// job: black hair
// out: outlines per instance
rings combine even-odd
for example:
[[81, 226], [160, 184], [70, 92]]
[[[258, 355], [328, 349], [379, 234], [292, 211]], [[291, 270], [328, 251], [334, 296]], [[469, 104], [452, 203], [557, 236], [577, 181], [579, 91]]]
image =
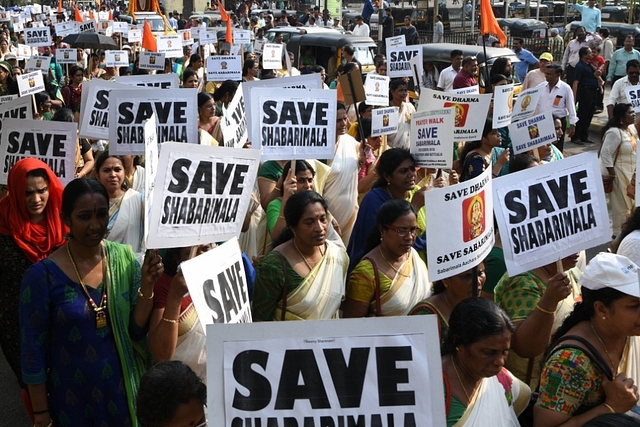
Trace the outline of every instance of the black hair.
[[202, 60], [202, 58], [199, 54], [195, 53], [193, 54], [192, 54], [189, 60], [189, 64], [191, 64], [197, 61]]
[[493, 63], [490, 70], [490, 78], [497, 74], [504, 75], [506, 78], [511, 77], [511, 73], [513, 72], [513, 68], [508, 74], [505, 69], [508, 63], [510, 62], [510, 58], [504, 57], [498, 57]]
[[181, 252], [183, 248], [179, 247], [177, 248], [172, 248], [168, 249], [162, 259], [164, 267], [164, 271], [167, 275], [171, 276], [175, 276], [177, 273], [177, 268], [181, 261], [180, 256]]
[[636, 67], [640, 67], [640, 61], [639, 61], [635, 59], [632, 59], [628, 61], [627, 60], [626, 67], [627, 72], [630, 69], [628, 68]]
[[457, 346], [468, 346], [483, 340], [488, 337], [498, 335], [506, 331], [513, 333], [515, 329], [508, 315], [494, 302], [486, 298], [471, 297], [463, 300], [454, 307], [451, 313], [449, 321], [449, 331], [442, 348], [442, 355], [452, 354]]
[[84, 68], [78, 65], [72, 65], [69, 70], [69, 76], [74, 77], [78, 73], [76, 72], [81, 71], [83, 74], [84, 77]]
[[492, 86], [504, 80], [508, 82], [509, 81], [507, 77], [503, 74], [492, 74], [490, 78], [490, 84], [491, 86], [487, 88], [487, 92], [493, 92], [493, 90]]
[[546, 70], [547, 69], [553, 70], [556, 74], [557, 75], [561, 75], [563, 71], [561, 65], [557, 64], [550, 64], [546, 66]]
[[601, 28], [598, 30], [605, 38], [609, 36], [610, 33], [608, 29], [606, 28]]
[[415, 207], [410, 203], [405, 200], [399, 199], [391, 199], [383, 203], [379, 209], [376, 218], [376, 225], [372, 229], [367, 238], [365, 245], [363, 254], [368, 253], [380, 244], [381, 234], [382, 229], [390, 225], [399, 218], [412, 213], [417, 217], [417, 213]]
[[347, 62], [347, 63], [343, 65], [343, 73], [345, 74], [349, 73], [354, 70], [359, 68], [358, 65], [354, 62]]
[[[371, 135], [372, 129], [372, 123], [371, 118], [367, 118], [361, 117], [360, 122], [360, 124], [362, 131], [362, 139], [360, 133], [360, 132], [357, 133], [356, 138], [357, 141], [362, 142], [363, 137], [365, 139]], [[363, 104], [365, 103], [360, 103]]]
[[56, 111], [53, 116], [51, 120], [53, 121], [60, 122], [74, 122], [75, 116], [74, 118], [74, 114], [71, 109], [64, 107], [57, 110]]
[[213, 96], [215, 101], [217, 102], [221, 101], [225, 94], [231, 94], [233, 98], [238, 87], [238, 83], [234, 81], [230, 80], [226, 80], [221, 84], [219, 88], [215, 91]]
[[400, 164], [406, 160], [411, 160], [415, 166], [415, 157], [406, 149], [394, 147], [387, 150], [382, 153], [379, 158], [376, 166], [376, 170], [378, 177], [371, 187], [374, 188], [382, 188], [387, 186], [385, 175], [392, 175], [396, 168], [398, 168]]
[[120, 76], [124, 76], [131, 75], [131, 71], [129, 67], [130, 66], [124, 66], [119, 68], [119, 74]]
[[206, 405], [207, 393], [206, 386], [190, 367], [179, 361], [166, 361], [157, 364], [151, 368], [142, 376], [136, 398], [136, 416], [141, 427], [163, 427], [174, 418], [179, 407], [195, 399], [204, 406]]
[[509, 173], [512, 173], [524, 170], [528, 168], [535, 163], [539, 163], [539, 159], [532, 155], [527, 153], [520, 153], [515, 156], [510, 160], [509, 165]]
[[320, 203], [323, 207], [325, 211], [328, 211], [328, 206], [324, 198], [314, 191], [304, 191], [302, 192], [296, 193], [289, 197], [284, 208], [284, 216], [286, 224], [286, 227], [280, 235], [273, 242], [273, 247], [276, 247], [284, 243], [293, 238], [292, 228], [298, 225], [308, 204]]
[[598, 416], [583, 424], [583, 427], [638, 427], [640, 424], [636, 419], [628, 415], [619, 413], [613, 414], [603, 414]]
[[369, 109], [372, 109], [373, 107], [373, 106], [368, 104], [365, 102], [360, 102], [358, 105], [358, 112], [361, 116], [362, 115]]
[[341, 109], [346, 111], [346, 107], [344, 103], [341, 102], [337, 102], [337, 106], [336, 111], [341, 110]]
[[588, 55], [587, 54], [590, 49], [590, 48], [586, 46], [581, 48], [580, 47], [579, 53], [579, 57], [581, 60], [584, 56]]
[[183, 86], [190, 77], [195, 76], [197, 77], [197, 75], [193, 70], [189, 69], [185, 69], [183, 72], [182, 77]]
[[520, 37], [514, 37], [512, 38], [512, 42], [514, 41], [518, 41], [522, 46], [524, 43], [524, 39]]
[[197, 97], [198, 107], [199, 108], [201, 108], [204, 104], [210, 100], [214, 99], [213, 98], [210, 93], [204, 92], [200, 92]]
[[[313, 177], [315, 177], [315, 169], [305, 160], [295, 160], [295, 175], [301, 172], [307, 171], [311, 172]], [[283, 168], [282, 177], [286, 177], [289, 172], [291, 168], [291, 161], [288, 161]], [[283, 195], [284, 188], [280, 188], [280, 195]]]
[[256, 61], [252, 59], [248, 59], [246, 60], [245, 61], [242, 70], [242, 76], [246, 76], [249, 70], [253, 68], [255, 66], [256, 62]]
[[47, 99], [51, 99], [48, 93], [44, 91], [42, 91], [34, 94], [35, 101], [37, 106], [39, 108], [41, 104], [45, 103]]
[[49, 177], [46, 170], [43, 168], [39, 168], [30, 171], [26, 173], [25, 177], [42, 178], [48, 183], [49, 183]]
[[450, 58], [452, 59], [458, 56], [462, 56], [463, 54], [462, 50], [456, 49], [455, 49], [451, 51]]
[[[110, 155], [108, 148], [101, 154], [95, 162], [94, 167], [95, 172], [97, 177], [99, 177], [99, 173], [100, 169], [107, 159], [111, 158], [115, 158], [119, 160], [124, 167], [125, 162], [123, 156], [117, 155]], [[127, 180], [125, 179], [121, 187], [125, 192], [129, 188]]]
[[351, 45], [348, 44], [342, 47], [343, 51], [344, 52], [352, 56], [354, 55], [355, 51], [354, 47]]
[[407, 82], [406, 82], [401, 78], [394, 78], [396, 79], [392, 79], [389, 84], [389, 91], [395, 90], [402, 86], [407, 86]]
[[603, 129], [602, 132], [603, 137], [608, 130], [613, 127], [620, 128], [623, 126], [623, 120], [629, 108], [632, 108], [631, 104], [625, 103], [618, 103], [613, 108], [612, 117], [608, 120]]
[[[476, 149], [481, 147], [482, 143], [482, 139], [476, 140], [471, 142], [467, 142], [464, 146], [461, 153], [460, 158], [463, 163], [467, 155], [472, 151]], [[493, 129], [492, 119], [486, 119], [482, 134], [482, 138], [486, 137]]]
[[106, 188], [99, 182], [97, 180], [84, 178], [73, 179], [65, 188], [62, 195], [61, 212], [67, 217], [71, 217], [73, 211], [78, 200], [83, 196], [89, 194], [98, 194], [104, 197], [108, 205], [109, 202], [109, 197]]
[[623, 224], [621, 228], [621, 232], [616, 239], [617, 242], [621, 242], [627, 235], [636, 230], [640, 230], [640, 207], [636, 207]]

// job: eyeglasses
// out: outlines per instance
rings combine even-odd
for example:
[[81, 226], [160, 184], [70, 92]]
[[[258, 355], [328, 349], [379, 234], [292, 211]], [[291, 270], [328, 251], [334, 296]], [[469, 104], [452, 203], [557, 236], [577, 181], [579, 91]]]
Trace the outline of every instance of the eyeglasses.
[[416, 236], [422, 233], [422, 230], [418, 227], [404, 228], [400, 228], [389, 225], [385, 227], [395, 232], [401, 237], [405, 237], [409, 234]]

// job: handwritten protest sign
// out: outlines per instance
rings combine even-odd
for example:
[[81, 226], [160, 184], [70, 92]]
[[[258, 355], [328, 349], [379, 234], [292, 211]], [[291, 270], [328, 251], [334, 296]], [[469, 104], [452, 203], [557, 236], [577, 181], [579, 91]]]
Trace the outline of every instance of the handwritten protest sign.
[[74, 64], [78, 62], [77, 50], [72, 48], [57, 48], [55, 54], [56, 62], [59, 64]]
[[433, 242], [427, 255], [427, 262], [430, 280], [435, 281], [450, 277], [468, 270], [477, 265], [487, 256], [494, 243], [493, 208], [491, 168], [487, 168], [482, 174], [470, 180], [451, 186], [431, 189], [425, 193], [425, 207], [429, 225], [427, 229], [427, 241]]
[[454, 115], [455, 113], [453, 108], [417, 112], [412, 115], [411, 122], [411, 144], [410, 151], [414, 156], [416, 160], [416, 166], [428, 168], [451, 168], [453, 163], [453, 133]]
[[412, 45], [410, 46], [399, 46], [391, 48], [387, 48], [388, 58], [388, 66], [387, 75], [392, 78], [399, 77], [411, 77], [414, 73], [409, 61], [415, 56], [419, 56], [419, 63], [423, 62], [422, 57], [423, 53], [421, 45]]
[[263, 67], [265, 69], [270, 69], [275, 70], [283, 68], [282, 58], [283, 58], [283, 44], [267, 43], [263, 45], [263, 57], [262, 55]]
[[504, 127], [511, 123], [511, 115], [513, 108], [514, 84], [507, 84], [509, 85], [496, 86], [494, 91], [493, 114], [493, 127], [496, 129]]
[[585, 249], [610, 242], [611, 232], [601, 174], [596, 152], [588, 152], [525, 170], [493, 180], [493, 194], [496, 210], [496, 217], [500, 232], [506, 266], [510, 277], [556, 261]]
[[241, 57], [237, 55], [216, 55], [207, 57], [207, 81], [214, 81], [237, 80], [242, 80], [242, 66]]
[[40, 159], [47, 164], [64, 185], [73, 180], [75, 172], [76, 123], [72, 123], [9, 118], [3, 120], [3, 131], [0, 138], [0, 160], [2, 167], [0, 174], [0, 184], [7, 184], [8, 173], [12, 166], [20, 160], [27, 157]]
[[139, 53], [139, 68], [143, 69], [152, 70], [164, 70], [165, 60], [165, 54], [154, 52], [144, 51]]
[[249, 138], [255, 146], [262, 148], [262, 160], [313, 159], [328, 159], [333, 158], [335, 145], [336, 97], [336, 91], [297, 89], [284, 89], [274, 93], [273, 89], [261, 88], [253, 88], [252, 93], [252, 102], [251, 107], [253, 120], [250, 124], [250, 131]]
[[23, 97], [19, 98], [16, 98], [12, 100], [5, 101], [0, 104], [0, 127], [0, 131], [5, 127], [4, 124], [6, 120], [11, 118], [16, 119], [29, 120], [33, 119], [33, 103], [31, 97]]
[[129, 65], [129, 58], [127, 50], [106, 50], [105, 53], [106, 67], [116, 67], [114, 68], [124, 67]]
[[516, 99], [512, 112], [511, 121], [514, 122], [528, 118], [534, 115], [537, 107], [541, 92], [541, 88], [537, 87], [528, 89], [520, 93]]
[[401, 35], [393, 37], [389, 37], [385, 39], [386, 48], [388, 49], [396, 47], [402, 47], [406, 46], [406, 39], [404, 34], [401, 34]]
[[39, 27], [35, 28], [24, 28], [25, 44], [36, 47], [46, 46], [50, 47], [52, 45], [52, 41], [49, 27]]
[[242, 84], [240, 84], [228, 108], [224, 110], [223, 116], [221, 119], [221, 125], [224, 141], [224, 146], [229, 147], [241, 148], [246, 142], [248, 138], [248, 132], [245, 111], [245, 106], [243, 97]]
[[109, 130], [110, 152], [117, 154], [143, 154], [145, 149], [144, 130], [144, 123], [155, 113], [157, 124], [157, 138], [159, 145], [167, 141], [198, 144], [197, 123], [197, 89], [170, 89], [166, 90], [140, 89], [135, 91], [116, 89], [109, 94]]
[[556, 135], [554, 122], [552, 112], [547, 112], [527, 119], [513, 123], [508, 126], [509, 132], [512, 142], [513, 149], [515, 154], [526, 152], [540, 146], [552, 143], [557, 139]]
[[481, 137], [491, 100], [492, 94], [472, 95], [473, 94], [464, 95], [459, 95], [423, 88], [421, 94], [420, 102], [418, 111], [455, 107], [454, 124], [454, 141], [466, 141], [479, 140]]
[[165, 143], [162, 147], [154, 193], [153, 204], [155, 208], [152, 213], [148, 243], [150, 247], [159, 248], [181, 247], [217, 241], [223, 241], [239, 236], [246, 212], [248, 208], [260, 160], [260, 152], [256, 150], [215, 147], [192, 144], [187, 151], [184, 144]]
[[640, 114], [640, 85], [634, 85], [632, 86], [627, 86], [625, 89], [625, 94], [628, 101], [633, 107], [635, 112]]
[[372, 125], [371, 136], [374, 137], [396, 133], [398, 128], [398, 107], [390, 107], [386, 108], [372, 109]]
[[41, 69], [33, 72], [16, 76], [20, 96], [24, 96], [33, 94], [39, 92], [44, 91], [45, 87], [42, 73]]
[[433, 427], [445, 425], [443, 383], [432, 378], [441, 378], [441, 363], [437, 346], [432, 345], [438, 338], [436, 316], [411, 316], [400, 318], [342, 319], [339, 325], [328, 325], [326, 321], [284, 322], [207, 326], [208, 419], [210, 424], [232, 426], [348, 426], [410, 426]]
[[389, 77], [378, 75], [368, 75], [365, 81], [364, 87], [365, 91], [366, 101], [367, 105], [385, 106], [385, 107], [389, 105]]
[[25, 71], [29, 72], [39, 70], [48, 73], [51, 61], [51, 56], [34, 56], [28, 59], [25, 67]]
[[180, 88], [179, 83], [179, 79], [178, 74], [172, 73], [170, 74], [140, 75], [134, 76], [120, 76], [115, 79], [116, 82], [120, 84], [130, 85], [149, 88], [170, 89], [176, 89]]

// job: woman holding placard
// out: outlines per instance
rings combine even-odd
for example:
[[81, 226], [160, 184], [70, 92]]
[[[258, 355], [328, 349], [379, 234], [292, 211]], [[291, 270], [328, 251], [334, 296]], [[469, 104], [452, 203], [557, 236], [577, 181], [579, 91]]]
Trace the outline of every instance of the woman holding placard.
[[72, 65], [69, 70], [70, 83], [62, 89], [62, 94], [65, 106], [75, 113], [79, 112], [81, 103], [82, 85], [84, 78], [84, 69], [77, 65]]
[[414, 107], [410, 102], [406, 102], [408, 93], [407, 84], [402, 78], [390, 80], [389, 89], [389, 107], [398, 107], [398, 128], [396, 133], [387, 136], [387, 142], [390, 147], [403, 148], [408, 150], [410, 147], [411, 115], [416, 111]]
[[622, 224], [631, 213], [634, 206], [634, 201], [626, 195], [626, 190], [635, 171], [636, 161], [636, 149], [638, 138], [638, 133], [635, 126], [635, 113], [631, 104], [616, 104], [613, 109], [613, 114], [603, 129], [603, 141], [600, 152], [600, 162], [603, 175], [612, 185], [612, 190], [609, 194], [609, 212], [612, 222], [613, 238], [619, 234]]
[[509, 161], [509, 150], [501, 147], [501, 137], [500, 133], [497, 129], [493, 129], [493, 124], [491, 119], [487, 119], [483, 130], [481, 140], [466, 143], [462, 150], [460, 158], [463, 160], [463, 167], [460, 181], [463, 182], [479, 176], [486, 169], [491, 167], [492, 171], [492, 177], [497, 178], [500, 174], [502, 169]]
[[223, 138], [220, 124], [221, 118], [215, 115], [216, 107], [215, 101], [211, 95], [205, 92], [200, 92], [198, 95], [198, 128], [201, 130], [206, 132], [216, 140], [216, 145], [218, 145], [218, 141], [223, 141]]

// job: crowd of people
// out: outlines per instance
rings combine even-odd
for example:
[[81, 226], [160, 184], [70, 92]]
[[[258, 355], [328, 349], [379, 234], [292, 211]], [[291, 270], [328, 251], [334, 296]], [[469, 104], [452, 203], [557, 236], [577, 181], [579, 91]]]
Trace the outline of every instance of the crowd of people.
[[[341, 86], [314, 60], [311, 48], [295, 63], [282, 62], [282, 70], [265, 70], [259, 52], [243, 51], [242, 80], [283, 79], [302, 73], [318, 73], [326, 90], [337, 90], [335, 158], [328, 160], [266, 161], [261, 164], [240, 239], [253, 321], [322, 320], [377, 316], [436, 315], [439, 332], [443, 379], [446, 407], [447, 426], [532, 425], [537, 427], [625, 425], [637, 404], [640, 377], [640, 284], [638, 279], [640, 214], [628, 189], [635, 181], [637, 131], [634, 111], [623, 88], [639, 84], [640, 62], [627, 42], [600, 66], [593, 51], [609, 34], [591, 34], [581, 27], [560, 57], [553, 51], [534, 57], [516, 37], [513, 48], [520, 62], [496, 59], [485, 89], [489, 93], [502, 85], [523, 81], [526, 88], [541, 87], [537, 112], [552, 111], [557, 141], [516, 156], [507, 127], [495, 129], [489, 114], [478, 140], [454, 144], [454, 167], [445, 171], [418, 167], [411, 147], [411, 116], [416, 110], [417, 92], [407, 77], [389, 80], [389, 106], [397, 107], [398, 131], [381, 137], [372, 135], [372, 107], [364, 103], [346, 104]], [[107, 141], [77, 138], [75, 179], [64, 187], [46, 163], [29, 157], [12, 166], [0, 205], [0, 255], [4, 276], [0, 283], [0, 346], [21, 388], [25, 408], [36, 427], [97, 425], [140, 426], [206, 425], [206, 340], [179, 264], [210, 250], [216, 243], [158, 251], [147, 248], [143, 239], [145, 176], [143, 157], [110, 155]], [[603, 84], [614, 82], [606, 107], [610, 119], [603, 131], [600, 158], [604, 176], [612, 185], [608, 198], [614, 237], [610, 253], [601, 253], [587, 263], [582, 252], [512, 277], [507, 274], [500, 235], [496, 228], [494, 249], [477, 266], [431, 283], [425, 259], [431, 243], [426, 240], [425, 192], [473, 179], [489, 168], [493, 179], [563, 158], [565, 135], [578, 145], [588, 143], [590, 125]], [[130, 67], [106, 67], [103, 52], [78, 50], [78, 64], [62, 68], [53, 60], [45, 77], [46, 91], [35, 95], [34, 120], [79, 121], [83, 82], [150, 73], [138, 66], [138, 44], [129, 45]], [[199, 143], [225, 146], [221, 123], [240, 81], [207, 81], [204, 58], [185, 45], [183, 58], [167, 59], [164, 73], [177, 73], [183, 88], [197, 88]], [[478, 60], [453, 49], [450, 66], [439, 71], [430, 62], [423, 65], [432, 89], [447, 91], [478, 85]], [[0, 95], [18, 94], [15, 76], [25, 70], [15, 51], [23, 35], [5, 24], [0, 33]], [[233, 18], [262, 38], [272, 19], [268, 14], [247, 18], [252, 5], [243, 4]], [[345, 45], [341, 62], [335, 62], [336, 76], [359, 68], [352, 49]], [[50, 56], [66, 45], [55, 34], [53, 46], [42, 48], [40, 54]], [[386, 76], [386, 55], [375, 56], [375, 74]], [[366, 17], [358, 16], [355, 32], [366, 32]], [[322, 17], [314, 10], [305, 21], [317, 26]], [[170, 22], [178, 27], [180, 15], [171, 13]]]

